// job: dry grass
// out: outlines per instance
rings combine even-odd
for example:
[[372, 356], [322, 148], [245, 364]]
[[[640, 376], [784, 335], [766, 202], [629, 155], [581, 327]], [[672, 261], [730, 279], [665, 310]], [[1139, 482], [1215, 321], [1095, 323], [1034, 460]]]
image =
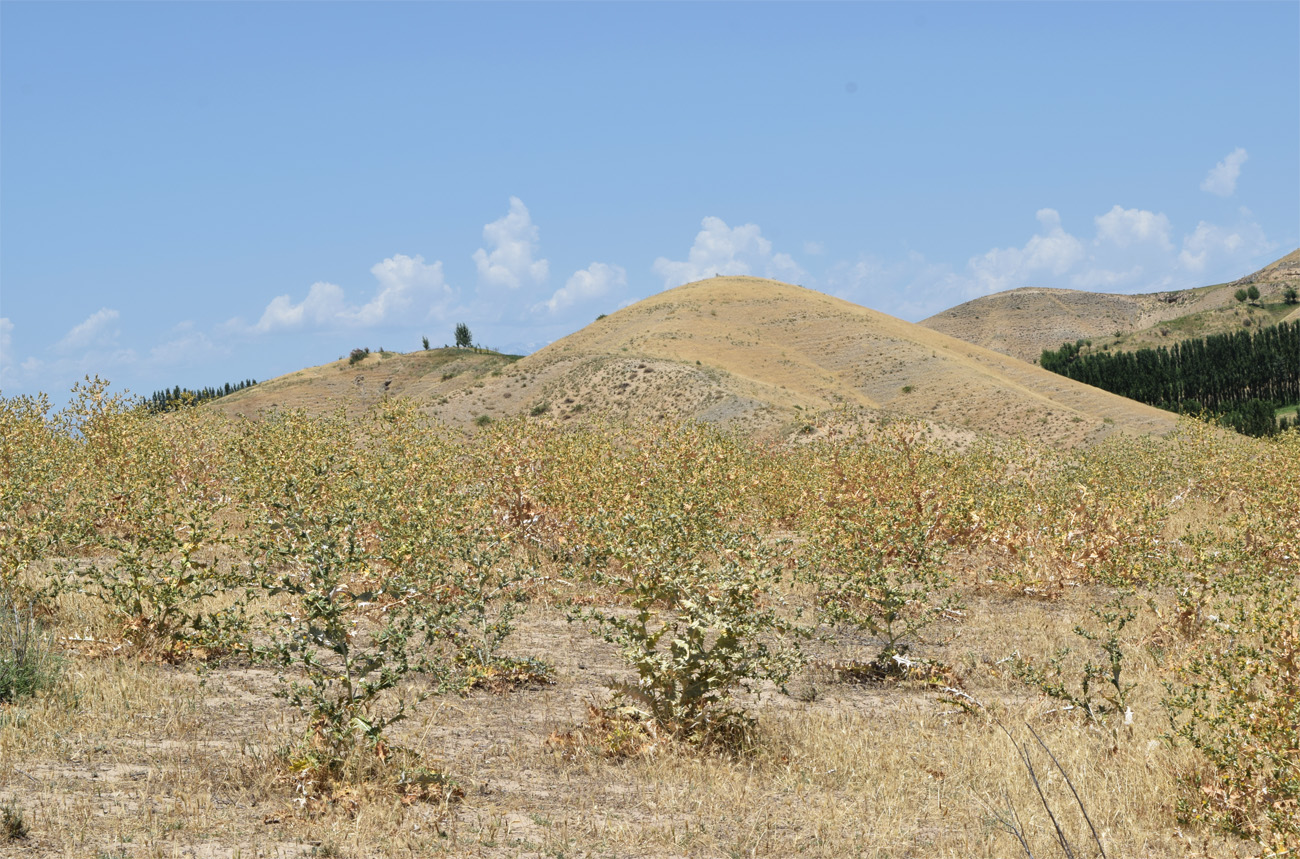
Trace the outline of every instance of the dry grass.
[[[399, 402], [358, 429], [336, 420], [204, 425], [202, 410], [147, 424], [133, 411], [89, 427], [85, 445], [38, 463], [21, 458], [30, 446], [10, 445], [9, 499], [26, 486], [80, 485], [94, 526], [147, 537], [151, 519], [101, 504], [157, 484], [180, 506], [204, 474], [189, 466], [229, 431], [234, 452], [218, 484], [250, 495], [219, 514], [248, 522], [244, 543], [221, 544], [225, 562], [243, 568], [276, 539], [307, 539], [325, 518], [255, 525], [297, 471], [344, 449], [348, 468], [322, 472], [321, 515], [337, 502], [362, 553], [344, 555], [323, 537], [281, 547], [290, 574], [344, 604], [329, 564], [347, 563], [358, 610], [321, 650], [397, 641], [371, 634], [379, 616], [412, 592], [362, 597], [379, 576], [420, 583], [440, 606], [479, 599], [467, 574], [476, 562], [424, 572], [400, 559], [431, 559], [499, 548], [474, 526], [504, 527], [531, 576], [529, 610], [497, 656], [549, 659], [556, 682], [539, 688], [420, 696], [434, 681], [408, 672], [382, 694], [418, 703], [408, 719], [384, 731], [384, 750], [407, 749], [459, 781], [459, 801], [410, 801], [355, 728], [393, 702], [350, 710], [328, 691], [301, 709], [357, 740], [343, 763], [374, 778], [319, 779], [308, 789], [280, 755], [308, 732], [302, 715], [275, 695], [282, 677], [246, 663], [172, 668], [117, 648], [103, 602], [66, 592], [51, 612], [68, 659], [61, 684], [0, 710], [0, 805], [21, 816], [28, 837], [0, 843], [0, 855], [29, 856], [1018, 856], [1022, 848], [998, 821], [1015, 820], [1033, 855], [1054, 855], [1049, 807], [1081, 855], [1091, 855], [1091, 837], [1063, 778], [1077, 788], [1108, 856], [1252, 856], [1250, 848], [1182, 831], [1174, 803], [1188, 792], [1179, 777], [1198, 764], [1188, 750], [1165, 741], [1164, 680], [1177, 681], [1188, 643], [1177, 638], [1172, 581], [1284, 582], [1296, 569], [1296, 437], [1232, 441], [1195, 424], [1165, 444], [1126, 441], [1066, 455], [1015, 445], [925, 448], [908, 427], [886, 428], [869, 444], [773, 450], [693, 428], [557, 433], [532, 422], [501, 426], [458, 445]], [[659, 564], [701, 565], [715, 588], [730, 587], [727, 553], [761, 554], [776, 531], [807, 551], [761, 562], [816, 571], [751, 591], [749, 606], [810, 605], [834, 565], [915, 534], [953, 549], [944, 560], [966, 608], [945, 614], [908, 655], [935, 667], [910, 678], [851, 683], [826, 666], [871, 657], [882, 644], [862, 636], [808, 644], [813, 666], [785, 686], [740, 700], [759, 721], [752, 748], [727, 753], [656, 739], [614, 757], [590, 716], [631, 673], [614, 648], [564, 617], [573, 604], [628, 610], [623, 551], [630, 544]], [[1017, 656], [1042, 662], [1068, 643], [1067, 678], [1100, 652], [1072, 631], [1114, 595], [1100, 584], [1141, 583], [1141, 612], [1120, 643], [1132, 715], [1096, 725], [1016, 679]], [[47, 553], [48, 545], [11, 544], [10, 569], [30, 586], [62, 566]], [[825, 518], [856, 508], [876, 511], [865, 543], [826, 542]], [[257, 642], [311, 640], [314, 632], [280, 614], [256, 627]], [[133, 438], [136, 470], [99, 468], [104, 439]], [[1256, 639], [1295, 620], [1281, 605], [1257, 609]], [[1283, 719], [1285, 688], [1237, 721]], [[179, 426], [195, 452], [179, 459], [165, 435]], [[1030, 747], [1047, 808], [1015, 749]], [[76, 552], [79, 531], [55, 519], [50, 530]], [[1198, 617], [1185, 630], [1213, 648], [1218, 638]], [[1058, 771], [1030, 741], [1031, 726], [1061, 762]], [[637, 369], [641, 386], [661, 385], [649, 360]], [[911, 575], [930, 574], [928, 556], [909, 555]], [[549, 743], [586, 725], [590, 742]], [[707, 625], [721, 636], [737, 625], [724, 614]], [[1290, 755], [1284, 721], [1270, 748]], [[163, 539], [156, 562], [184, 551]], [[261, 594], [282, 580], [267, 566]], [[301, 658], [280, 665], [289, 678], [304, 667]], [[11, 521], [44, 522], [18, 506]], [[1226, 532], [1193, 536], [1217, 521]], [[713, 543], [708, 528], [731, 522]], [[672, 546], [655, 541], [682, 528]]]
[[[32, 833], [25, 842], [0, 846], [0, 855], [29, 856], [638, 856], [1015, 856], [1020, 848], [992, 822], [996, 812], [1013, 808], [1045, 856], [1052, 825], [1006, 734], [981, 712], [961, 712], [927, 684], [848, 684], [816, 671], [790, 685], [797, 698], [770, 689], [750, 704], [761, 718], [758, 751], [737, 758], [660, 744], [652, 754], [625, 760], [557, 750], [546, 738], [579, 725], [623, 670], [607, 647], [545, 607], [535, 610], [510, 643], [512, 653], [545, 655], [556, 662], [558, 683], [542, 689], [433, 698], [393, 738], [449, 769], [465, 792], [459, 804], [402, 804], [382, 791], [346, 793], [326, 809], [303, 810], [275, 765], [275, 749], [289, 743], [299, 725], [276, 697], [273, 675], [251, 667], [218, 667], [201, 674], [115, 657], [73, 657], [61, 687], [0, 713], [0, 798], [15, 801]], [[1186, 841], [1173, 821], [1176, 773], [1190, 761], [1164, 743], [1156, 656], [1143, 646], [1151, 625], [1138, 630], [1129, 665], [1138, 686], [1133, 724], [1116, 734], [1087, 724], [1008, 677], [1005, 660], [1015, 652], [1044, 653], [1066, 640], [1091, 595], [1080, 592], [1052, 603], [974, 596], [963, 623], [922, 654], [945, 661], [965, 690], [1024, 741], [1032, 724], [1048, 743], [1077, 788], [1110, 856], [1234, 855], [1228, 844]], [[1060, 777], [1039, 754], [1039, 773], [1048, 797], [1075, 845], [1089, 844], [1087, 831]]]

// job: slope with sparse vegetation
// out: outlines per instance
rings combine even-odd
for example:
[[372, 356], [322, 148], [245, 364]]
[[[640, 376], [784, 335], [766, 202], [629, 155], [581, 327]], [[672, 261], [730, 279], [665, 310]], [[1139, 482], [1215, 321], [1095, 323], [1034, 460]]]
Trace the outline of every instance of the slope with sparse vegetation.
[[1300, 433], [1240, 440], [1188, 419], [1168, 438], [1115, 435], [1078, 451], [1004, 439], [950, 446], [909, 420], [777, 445], [697, 424], [499, 419], [466, 436], [427, 416], [418, 402], [389, 397], [367, 410], [316, 415], [283, 408], [254, 420], [226, 416], [217, 403], [155, 416], [93, 384], [57, 414], [39, 399], [0, 399], [0, 587], [30, 633], [0, 640], [0, 657], [23, 662], [33, 640], [59, 652], [0, 712], [0, 772], [12, 849], [44, 855], [252, 854], [381, 856], [554, 854], [819, 856], [964, 855], [1253, 856], [1299, 850], [1297, 704], [1300, 699]]

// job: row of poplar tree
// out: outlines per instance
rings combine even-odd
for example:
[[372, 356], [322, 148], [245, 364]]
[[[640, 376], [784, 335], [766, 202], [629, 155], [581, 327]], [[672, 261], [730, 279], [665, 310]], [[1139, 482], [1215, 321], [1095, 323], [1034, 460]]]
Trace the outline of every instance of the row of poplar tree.
[[1300, 402], [1300, 321], [1268, 327], [1255, 332], [1243, 331], [1187, 340], [1165, 347], [1127, 352], [1083, 352], [1086, 341], [1065, 344], [1058, 350], [1044, 350], [1039, 362], [1043, 368], [1104, 390], [1161, 408], [1186, 413], [1207, 413], [1240, 431], [1255, 435], [1271, 434], [1279, 429], [1273, 416], [1275, 408]]
[[255, 385], [257, 381], [252, 378], [236, 383], [227, 383], [223, 385], [198, 389], [183, 388], [178, 385], [171, 389], [164, 389], [154, 392], [144, 400], [144, 406], [153, 412], [161, 412], [218, 398]]

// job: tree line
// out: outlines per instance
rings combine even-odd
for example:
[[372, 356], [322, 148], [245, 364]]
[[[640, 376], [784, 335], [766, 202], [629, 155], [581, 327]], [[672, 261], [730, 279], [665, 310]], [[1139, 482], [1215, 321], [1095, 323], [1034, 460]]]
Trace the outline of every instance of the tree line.
[[1253, 435], [1268, 435], [1277, 430], [1273, 409], [1300, 402], [1300, 321], [1268, 327], [1254, 332], [1242, 331], [1186, 340], [1166, 347], [1125, 352], [1082, 352], [1087, 342], [1065, 343], [1059, 350], [1044, 350], [1039, 361], [1043, 368], [1118, 395], [1176, 412], [1214, 414], [1226, 425]]
[[218, 398], [258, 384], [255, 379], [247, 379], [233, 384], [228, 382], [223, 385], [198, 389], [183, 388], [178, 385], [170, 389], [163, 389], [154, 392], [144, 400], [144, 405], [149, 411], [157, 413], [174, 410], [186, 405], [193, 405]]

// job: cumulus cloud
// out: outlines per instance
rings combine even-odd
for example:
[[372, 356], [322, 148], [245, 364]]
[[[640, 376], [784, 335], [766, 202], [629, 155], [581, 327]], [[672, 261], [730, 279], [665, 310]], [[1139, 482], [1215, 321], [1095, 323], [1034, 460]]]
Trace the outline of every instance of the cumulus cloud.
[[533, 258], [538, 249], [539, 231], [532, 221], [528, 210], [520, 199], [511, 196], [509, 213], [484, 227], [483, 236], [491, 251], [481, 247], [473, 255], [481, 284], [516, 289], [527, 283], [540, 284], [547, 278], [549, 269], [548, 260]]
[[653, 271], [664, 279], [665, 288], [671, 288], [717, 275], [758, 275], [789, 281], [804, 279], [805, 273], [787, 253], [774, 253], [770, 242], [762, 236], [760, 226], [748, 223], [731, 229], [720, 217], [705, 217], [686, 261], [674, 261], [660, 256], [653, 264]]
[[1248, 160], [1248, 152], [1243, 148], [1238, 147], [1221, 161], [1209, 170], [1200, 186], [1201, 190], [1226, 197], [1235, 193], [1237, 181], [1240, 175], [1242, 165]]
[[1110, 242], [1122, 248], [1137, 244], [1150, 243], [1167, 250], [1173, 247], [1170, 240], [1171, 226], [1166, 215], [1138, 209], [1125, 209], [1117, 204], [1108, 212], [1094, 219], [1097, 229], [1097, 241], [1102, 242]]
[[361, 305], [348, 304], [341, 286], [326, 281], [313, 284], [303, 301], [294, 303], [289, 295], [278, 296], [269, 303], [259, 320], [250, 330], [259, 333], [312, 326], [364, 328], [441, 315], [455, 293], [444, 281], [441, 260], [427, 265], [421, 255], [411, 257], [397, 254], [373, 266], [371, 272], [379, 283], [379, 292], [368, 302]]
[[1024, 285], [1033, 278], [1048, 275], [1059, 277], [1068, 271], [1085, 257], [1084, 243], [1063, 229], [1059, 214], [1055, 209], [1043, 208], [1035, 214], [1042, 231], [1032, 236], [1023, 247], [995, 248], [969, 261], [968, 267], [980, 293], [987, 294]]
[[56, 344], [55, 349], [61, 353], [65, 353], [97, 347], [111, 346], [115, 341], [119, 332], [116, 323], [119, 318], [119, 313], [116, 309], [102, 308], [75, 326]]
[[363, 326], [399, 321], [413, 312], [417, 315], [426, 317], [439, 314], [453, 297], [453, 291], [444, 280], [441, 260], [427, 265], [420, 254], [413, 257], [397, 254], [371, 267], [371, 271], [380, 284], [381, 290], [372, 301], [357, 310], [354, 317], [355, 324]]
[[1093, 219], [1096, 230], [1087, 255], [1071, 272], [1066, 286], [1077, 289], [1116, 292], [1139, 286], [1150, 291], [1174, 287], [1176, 281], [1169, 272], [1176, 267], [1172, 224], [1165, 214], [1137, 208], [1127, 209], [1117, 204], [1107, 212]]
[[588, 268], [575, 272], [567, 281], [565, 285], [554, 293], [550, 299], [538, 305], [538, 309], [546, 308], [553, 314], [576, 303], [605, 295], [612, 291], [626, 286], [627, 282], [626, 272], [622, 267], [598, 262], [593, 262]]
[[1201, 220], [1193, 232], [1184, 237], [1178, 257], [1179, 264], [1189, 272], [1200, 273], [1208, 269], [1221, 271], [1225, 264], [1248, 261], [1273, 249], [1259, 224], [1254, 221], [1248, 210], [1243, 209], [1238, 223], [1232, 227], [1223, 227]]
[[87, 375], [93, 374], [119, 382], [141, 363], [135, 349], [119, 345], [119, 311], [109, 308], [101, 308], [73, 327], [60, 339], [43, 347], [39, 356], [29, 355], [20, 361], [13, 351], [13, 333], [16, 327], [10, 318], [0, 318], [0, 386], [33, 393], [38, 390], [57, 395], [68, 390], [76, 381]]
[[310, 287], [307, 297], [295, 305], [289, 295], [278, 296], [271, 301], [252, 330], [258, 333], [300, 327], [306, 324], [326, 325], [342, 315], [345, 306], [343, 290], [339, 285], [326, 282], [317, 282]]

